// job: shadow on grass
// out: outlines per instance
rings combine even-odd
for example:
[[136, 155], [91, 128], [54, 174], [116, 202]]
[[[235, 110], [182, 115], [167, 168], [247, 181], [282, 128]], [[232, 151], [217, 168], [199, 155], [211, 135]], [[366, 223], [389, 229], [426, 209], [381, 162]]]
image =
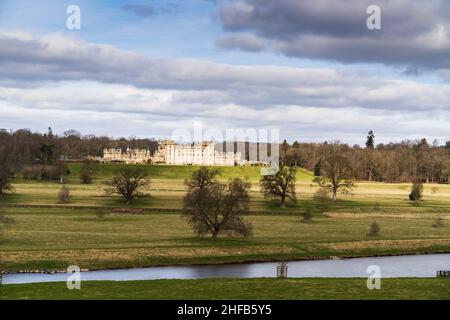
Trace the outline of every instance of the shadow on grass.
[[249, 246], [256, 245], [260, 244], [260, 242], [251, 237], [246, 238], [242, 237], [220, 236], [215, 240], [212, 239], [210, 235], [206, 235], [201, 237], [197, 236], [178, 238], [170, 238], [169, 240], [182, 246], [186, 246], [186, 244], [197, 247], [203, 247], [207, 246], [212, 247], [232, 247]]
[[[139, 196], [135, 198], [128, 204], [124, 198], [118, 195], [111, 195], [113, 196], [104, 195], [100, 198], [102, 198], [102, 204], [106, 206], [114, 207], [133, 208], [138, 208], [143, 206], [145, 207], [152, 206], [154, 202], [155, 198], [149, 194], [147, 194], [143, 196]], [[97, 200], [98, 202], [98, 197]]]
[[23, 201], [23, 200], [27, 199], [26, 195], [13, 192], [15, 193], [8, 193], [1, 195], [0, 196], [0, 201], [3, 203], [7, 204], [11, 204]]

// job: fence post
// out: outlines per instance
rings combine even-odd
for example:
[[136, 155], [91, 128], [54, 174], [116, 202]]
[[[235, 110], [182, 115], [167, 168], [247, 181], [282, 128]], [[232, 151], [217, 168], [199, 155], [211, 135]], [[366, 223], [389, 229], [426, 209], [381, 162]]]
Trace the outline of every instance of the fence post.
[[286, 262], [281, 262], [277, 267], [277, 277], [280, 278], [287, 278], [287, 275], [288, 267]]

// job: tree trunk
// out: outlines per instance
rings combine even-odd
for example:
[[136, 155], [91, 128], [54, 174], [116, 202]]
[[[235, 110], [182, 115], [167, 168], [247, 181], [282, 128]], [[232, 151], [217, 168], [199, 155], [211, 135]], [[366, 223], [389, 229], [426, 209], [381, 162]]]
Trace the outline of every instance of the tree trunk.
[[281, 208], [285, 208], [285, 205], [286, 201], [285, 196], [281, 196], [281, 201], [280, 206]]
[[337, 198], [337, 192], [335, 191], [333, 191], [332, 197], [332, 201], [335, 202]]

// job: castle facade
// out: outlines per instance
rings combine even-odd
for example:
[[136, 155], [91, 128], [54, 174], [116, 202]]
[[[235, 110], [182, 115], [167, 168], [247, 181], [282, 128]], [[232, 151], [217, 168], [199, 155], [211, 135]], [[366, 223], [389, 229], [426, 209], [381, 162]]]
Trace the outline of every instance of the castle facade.
[[98, 161], [107, 163], [116, 162], [123, 162], [127, 164], [131, 164], [148, 163], [152, 158], [151, 154], [149, 150], [141, 149], [133, 149], [127, 148], [125, 152], [122, 152], [122, 149], [106, 148], [103, 151], [103, 157], [98, 157], [93, 160], [98, 160]]
[[241, 153], [227, 152], [221, 152], [216, 149], [216, 144], [213, 142], [206, 142], [187, 144], [177, 144], [172, 141], [165, 141], [160, 143], [158, 151], [160, 152], [164, 159], [164, 164], [183, 165], [207, 165], [226, 166], [243, 165], [243, 162]]
[[244, 165], [245, 163], [240, 152], [221, 152], [216, 149], [216, 144], [210, 141], [197, 143], [183, 144], [178, 144], [173, 141], [168, 140], [164, 141], [160, 141], [158, 145], [158, 149], [153, 156], [148, 149], [133, 149], [127, 148], [124, 153], [121, 149], [107, 148], [103, 149], [103, 157], [89, 157], [93, 160], [106, 163], [119, 162], [130, 164], [136, 164], [149, 163], [175, 165], [189, 165], [220, 166], [227, 166]]

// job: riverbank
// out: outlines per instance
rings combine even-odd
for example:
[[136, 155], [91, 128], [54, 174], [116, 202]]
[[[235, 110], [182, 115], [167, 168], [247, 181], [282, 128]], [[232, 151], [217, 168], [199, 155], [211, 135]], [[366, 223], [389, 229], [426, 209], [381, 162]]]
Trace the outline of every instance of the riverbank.
[[162, 280], [117, 282], [113, 281], [82, 281], [80, 290], [68, 290], [65, 283], [47, 283], [16, 285], [6, 285], [0, 286], [0, 299], [38, 299], [45, 300], [100, 299], [160, 299], [164, 300], [177, 299], [256, 299], [283, 299], [329, 299], [338, 300], [367, 299], [371, 300], [378, 299], [450, 299], [450, 278], [426, 278], [418, 279], [414, 278], [382, 279], [380, 290], [368, 290], [366, 284], [366, 279], [359, 278], [353, 279], [344, 278], [322, 279], [313, 278], [303, 279], [290, 278], [286, 279], [280, 279], [259, 278], [257, 279], [212, 279], [190, 280]]

